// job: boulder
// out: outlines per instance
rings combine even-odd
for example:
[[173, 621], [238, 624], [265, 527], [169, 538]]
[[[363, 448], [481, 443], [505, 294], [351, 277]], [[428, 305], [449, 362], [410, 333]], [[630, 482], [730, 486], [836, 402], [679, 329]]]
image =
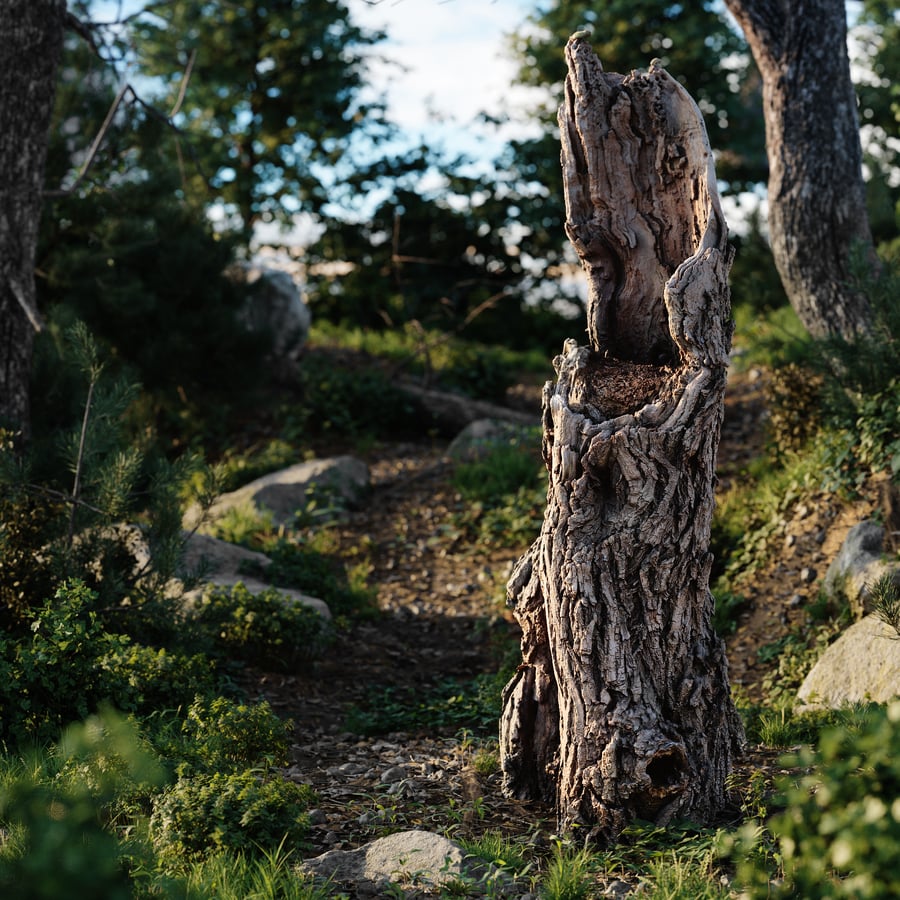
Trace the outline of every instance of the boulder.
[[[273, 525], [291, 527], [295, 525], [298, 512], [308, 511], [313, 500], [316, 505], [311, 514], [323, 518], [345, 509], [358, 506], [370, 485], [369, 469], [365, 463], [351, 456], [341, 456], [300, 463], [262, 477], [236, 490], [217, 497], [202, 527], [209, 527], [231, 510], [242, 509], [252, 514], [270, 518]], [[196, 528], [201, 522], [201, 511], [194, 505], [185, 514], [183, 525], [189, 530]]]
[[[265, 571], [272, 561], [263, 554], [203, 534], [195, 533], [186, 536], [185, 554], [182, 560], [181, 575], [200, 575], [201, 585], [184, 593], [185, 609], [189, 611], [209, 590], [216, 588], [232, 588], [240, 582], [253, 596], [273, 587], [265, 580]], [[300, 604], [313, 609], [326, 619], [331, 620], [331, 611], [324, 601], [293, 589], [278, 587], [277, 590], [287, 604]]]
[[883, 622], [876, 615], [868, 615], [845, 631], [824, 653], [809, 673], [798, 691], [798, 701], [806, 707], [821, 708], [837, 708], [844, 705], [861, 702], [886, 702], [900, 694], [900, 636], [895, 629]]
[[311, 314], [294, 279], [288, 272], [251, 263], [242, 263], [233, 267], [229, 274], [234, 280], [247, 286], [249, 290], [245, 303], [237, 316], [251, 332], [267, 335], [271, 341], [269, 356], [274, 362], [288, 364], [296, 361], [307, 338], [311, 324]]
[[381, 838], [354, 850], [332, 850], [302, 863], [302, 868], [319, 879], [354, 888], [357, 896], [396, 896], [389, 885], [414, 884], [425, 887], [438, 887], [447, 883], [463, 881], [484, 886], [484, 896], [496, 896], [512, 884], [506, 876], [491, 864], [468, 855], [461, 846], [444, 837], [430, 832], [412, 830], [397, 833]]
[[869, 587], [886, 574], [891, 574], [900, 586], [900, 565], [888, 562], [884, 556], [884, 528], [873, 521], [863, 521], [852, 528], [826, 573], [823, 585], [825, 592], [831, 596], [843, 593], [847, 598], [855, 618], [859, 619], [871, 611], [868, 601]]
[[486, 457], [500, 444], [524, 443], [530, 439], [532, 445], [536, 448], [540, 446], [540, 435], [535, 433], [535, 428], [495, 419], [478, 419], [467, 425], [450, 444], [447, 451], [448, 456], [459, 461], [474, 461]]
[[271, 560], [264, 554], [201, 533], [185, 533], [185, 547], [179, 574], [184, 575], [198, 574], [202, 577], [210, 576], [210, 580], [215, 576], [229, 577], [252, 571], [257, 574], [261, 573], [271, 564]]

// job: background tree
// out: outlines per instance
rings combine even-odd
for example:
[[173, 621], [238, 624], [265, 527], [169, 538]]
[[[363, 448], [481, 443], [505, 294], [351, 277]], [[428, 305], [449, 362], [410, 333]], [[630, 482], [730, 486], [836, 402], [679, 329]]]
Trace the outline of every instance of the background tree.
[[34, 261], [37, 242], [49, 128], [52, 113], [57, 69], [61, 52], [66, 10], [64, 0], [9, 0], [0, 19], [0, 62], [4, 76], [0, 83], [0, 424], [27, 431], [29, 415], [28, 383], [34, 335], [39, 320], [34, 297]]
[[774, 258], [791, 304], [812, 336], [835, 334], [848, 338], [868, 324], [868, 311], [864, 295], [850, 287], [850, 254], [856, 244], [872, 245], [867, 213], [856, 97], [851, 79], [847, 45], [846, 9], [843, 0], [802, 0], [788, 5], [775, 0], [725, 0], [728, 7], [744, 31], [763, 79], [766, 143], [770, 167], [768, 187], [769, 231]]
[[327, 202], [336, 182], [332, 173], [353, 134], [365, 124], [376, 127], [377, 107], [363, 103], [359, 94], [365, 82], [365, 52], [383, 37], [354, 26], [342, 0], [273, 0], [264, 4], [251, 0], [188, 0], [150, 4], [147, 14], [136, 19], [132, 31], [140, 71], [163, 84], [165, 104], [172, 105], [184, 94], [182, 112], [177, 118], [198, 164], [186, 182], [187, 192], [222, 201], [248, 238], [256, 222], [276, 220], [287, 224], [299, 210], [318, 210]]

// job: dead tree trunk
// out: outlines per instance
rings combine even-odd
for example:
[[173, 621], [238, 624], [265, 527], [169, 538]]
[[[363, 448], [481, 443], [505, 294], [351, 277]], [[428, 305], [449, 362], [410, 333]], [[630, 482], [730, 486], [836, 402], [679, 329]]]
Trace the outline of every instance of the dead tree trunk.
[[505, 790], [514, 796], [556, 802], [560, 828], [583, 827], [591, 839], [609, 843], [636, 816], [663, 824], [678, 815], [707, 821], [722, 808], [733, 756], [743, 744], [743, 731], [731, 700], [723, 644], [712, 628], [709, 539], [718, 443], [732, 327], [727, 279], [731, 256], [702, 114], [684, 89], [654, 62], [647, 74], [607, 75], [587, 43], [575, 35], [565, 48], [569, 70], [560, 118], [568, 232], [589, 280], [588, 348], [570, 341], [554, 362], [559, 381], [545, 385], [543, 400], [543, 454], [551, 477], [542, 534], [518, 564], [508, 585], [508, 596], [522, 629], [522, 663], [505, 691], [501, 727], [501, 751]]

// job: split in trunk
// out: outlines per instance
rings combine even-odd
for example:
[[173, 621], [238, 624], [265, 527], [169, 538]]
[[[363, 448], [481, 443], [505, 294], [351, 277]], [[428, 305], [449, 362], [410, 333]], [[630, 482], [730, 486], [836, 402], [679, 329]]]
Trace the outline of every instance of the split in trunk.
[[703, 116], [685, 90], [654, 62], [647, 73], [606, 74], [588, 44], [576, 35], [565, 48], [569, 70], [560, 118], [568, 232], [588, 276], [588, 348], [570, 340], [554, 363], [559, 379], [543, 392], [543, 455], [551, 477], [542, 533], [514, 570], [508, 586], [509, 601], [522, 628], [522, 663], [505, 691], [501, 725], [501, 752], [505, 791], [517, 797], [556, 802], [560, 829], [585, 828], [590, 839], [610, 843], [634, 817], [665, 824], [677, 815], [708, 821], [726, 804], [725, 781], [744, 735], [730, 696], [724, 645], [712, 628], [709, 537], [714, 500], [715, 468], [732, 328], [727, 280], [731, 257]]

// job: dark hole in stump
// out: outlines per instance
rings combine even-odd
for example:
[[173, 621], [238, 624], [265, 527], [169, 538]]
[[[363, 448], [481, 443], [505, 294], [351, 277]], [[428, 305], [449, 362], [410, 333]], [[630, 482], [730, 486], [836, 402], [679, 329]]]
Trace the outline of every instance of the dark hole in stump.
[[684, 782], [684, 765], [683, 754], [674, 748], [671, 750], [662, 752], [655, 756], [647, 765], [646, 772], [654, 787], [658, 789], [664, 789], [679, 786]]

